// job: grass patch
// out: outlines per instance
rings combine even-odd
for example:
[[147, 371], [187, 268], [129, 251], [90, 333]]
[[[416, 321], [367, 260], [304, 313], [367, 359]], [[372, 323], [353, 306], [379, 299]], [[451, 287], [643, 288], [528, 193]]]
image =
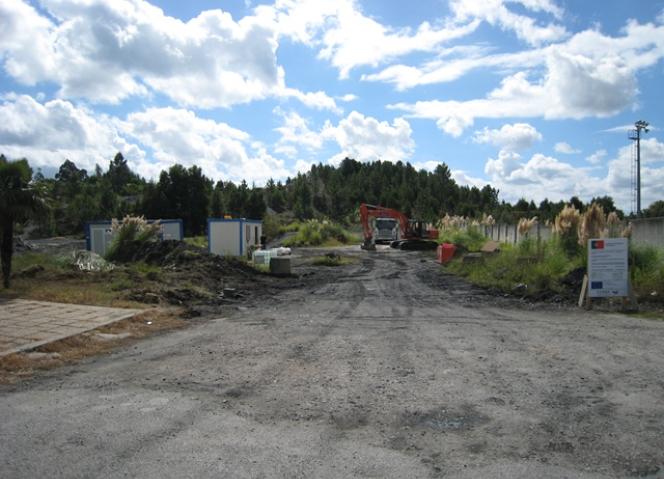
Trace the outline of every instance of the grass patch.
[[[500, 252], [483, 258], [481, 262], [463, 262], [462, 258], [455, 260], [447, 266], [448, 270], [465, 277], [475, 284], [508, 292], [518, 291], [520, 295], [535, 296], [544, 293], [573, 293], [578, 295], [580, 291], [580, 282], [583, 272], [575, 278], [569, 278], [570, 273], [586, 267], [586, 251], [578, 248], [576, 253], [570, 254], [569, 242], [555, 239], [541, 243], [527, 238], [516, 245], [502, 244]], [[651, 246], [631, 245], [629, 257], [632, 287], [639, 302], [664, 303], [664, 251]]]
[[[54, 256], [42, 253], [29, 252], [14, 256], [13, 262], [15, 274], [12, 280], [11, 288], [0, 291], [0, 297], [29, 299], [36, 300], [89, 305], [143, 309], [149, 307], [143, 303], [128, 300], [123, 297], [126, 291], [159, 278], [162, 271], [159, 267], [140, 262], [118, 267], [112, 271], [80, 271], [74, 268], [68, 256]], [[24, 274], [32, 269], [34, 273]]]
[[[133, 317], [80, 334], [38, 347], [33, 351], [48, 354], [40, 358], [34, 358], [25, 352], [13, 354], [0, 358], [0, 383], [13, 383], [30, 377], [40, 370], [47, 370], [80, 360], [87, 357], [105, 353], [118, 346], [157, 332], [179, 328], [188, 323], [179, 317], [180, 311], [176, 309], [151, 309]], [[96, 335], [97, 332], [114, 334], [129, 333], [130, 337], [107, 340], [103, 340]]]
[[270, 268], [269, 264], [257, 264], [251, 263], [251, 266], [256, 270], [262, 273], [268, 273], [270, 272]]
[[357, 241], [356, 236], [350, 233], [338, 224], [325, 220], [321, 221], [317, 220], [310, 220], [303, 223], [299, 223], [295, 235], [286, 239], [282, 244], [287, 247], [300, 246], [325, 246], [330, 247], [344, 245]]
[[470, 252], [478, 252], [487, 241], [488, 240], [480, 231], [478, 227], [469, 227], [465, 229], [453, 228], [442, 229], [439, 233], [438, 243], [451, 243]]
[[207, 236], [197, 236], [193, 237], [186, 237], [184, 240], [187, 244], [207, 250], [208, 246], [208, 240]]
[[630, 269], [632, 285], [635, 293], [640, 301], [657, 302], [664, 302], [664, 250], [652, 246], [636, 245], [630, 246]]
[[291, 232], [297, 232], [304, 223], [300, 221], [296, 220], [291, 222], [287, 224], [281, 225], [278, 228], [278, 230], [279, 234], [283, 234]]
[[35, 252], [27, 252], [19, 254], [15, 254], [12, 259], [12, 271], [14, 274], [18, 274], [27, 269], [36, 266], [40, 266], [49, 271], [71, 271], [71, 264], [68, 257], [64, 256], [56, 256]]
[[485, 257], [482, 261], [469, 263], [465, 263], [460, 259], [454, 261], [449, 265], [448, 269], [467, 278], [472, 282], [483, 287], [495, 288], [508, 292], [514, 291], [518, 286], [521, 294], [533, 295], [545, 292], [564, 292], [564, 287], [561, 282], [569, 273], [583, 265], [582, 258], [569, 259], [558, 243], [554, 241], [539, 244], [533, 241], [518, 245], [502, 245], [499, 253]]

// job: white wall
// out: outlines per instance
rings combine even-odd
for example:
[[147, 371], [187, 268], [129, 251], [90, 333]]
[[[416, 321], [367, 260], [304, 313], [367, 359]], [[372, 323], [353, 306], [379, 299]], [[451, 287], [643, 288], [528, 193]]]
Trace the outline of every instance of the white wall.
[[242, 246], [240, 242], [240, 232], [241, 224], [240, 220], [209, 220], [208, 227], [209, 252], [211, 253], [223, 256], [238, 256], [242, 255]]

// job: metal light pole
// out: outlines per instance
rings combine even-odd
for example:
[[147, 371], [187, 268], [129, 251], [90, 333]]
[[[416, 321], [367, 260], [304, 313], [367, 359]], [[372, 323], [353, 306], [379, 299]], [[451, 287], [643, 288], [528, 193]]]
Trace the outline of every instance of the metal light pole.
[[640, 160], [640, 145], [641, 131], [648, 133], [648, 129], [649, 123], [645, 121], [640, 120], [635, 123], [635, 129], [630, 132], [629, 139], [636, 141], [636, 148], [637, 152], [636, 161], [636, 184], [637, 210], [636, 212], [637, 216], [641, 216], [641, 183]]

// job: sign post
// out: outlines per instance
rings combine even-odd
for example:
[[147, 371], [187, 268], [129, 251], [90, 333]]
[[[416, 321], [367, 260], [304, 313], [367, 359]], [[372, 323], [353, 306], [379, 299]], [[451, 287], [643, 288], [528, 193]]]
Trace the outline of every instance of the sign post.
[[588, 266], [587, 295], [588, 306], [593, 298], [621, 297], [625, 298], [630, 297], [628, 256], [629, 242], [627, 238], [606, 238], [604, 239], [589, 239], [588, 244]]

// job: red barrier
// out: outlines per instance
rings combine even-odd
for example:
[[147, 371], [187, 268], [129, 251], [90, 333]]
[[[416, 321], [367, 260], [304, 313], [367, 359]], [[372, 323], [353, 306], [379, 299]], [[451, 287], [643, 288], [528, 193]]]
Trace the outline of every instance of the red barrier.
[[456, 246], [454, 244], [444, 243], [439, 245], [437, 249], [437, 261], [441, 264], [445, 264], [452, 260], [454, 256], [456, 250]]

